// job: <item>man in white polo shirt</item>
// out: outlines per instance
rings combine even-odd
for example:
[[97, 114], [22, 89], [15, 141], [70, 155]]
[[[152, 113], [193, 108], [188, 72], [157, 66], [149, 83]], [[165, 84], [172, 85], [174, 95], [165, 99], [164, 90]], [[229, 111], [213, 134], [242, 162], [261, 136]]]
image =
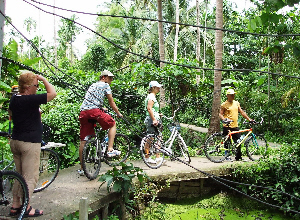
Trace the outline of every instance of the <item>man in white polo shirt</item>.
[[80, 124], [80, 142], [79, 155], [81, 166], [81, 170], [77, 170], [80, 175], [84, 175], [82, 168], [82, 154], [84, 146], [86, 142], [86, 137], [89, 135], [95, 135], [94, 126], [93, 124], [89, 122], [89, 119], [97, 120], [103, 130], [109, 129], [108, 136], [108, 156], [111, 157], [115, 156], [120, 155], [121, 152], [113, 149], [113, 145], [116, 132], [116, 124], [114, 119], [102, 109], [105, 97], [107, 97], [109, 104], [119, 117], [124, 117], [119, 111], [113, 99], [112, 93], [110, 85], [113, 80], [114, 76], [110, 71], [104, 70], [101, 74], [98, 82], [92, 84], [89, 88], [86, 94], [83, 102], [80, 108], [80, 114], [79, 118]]

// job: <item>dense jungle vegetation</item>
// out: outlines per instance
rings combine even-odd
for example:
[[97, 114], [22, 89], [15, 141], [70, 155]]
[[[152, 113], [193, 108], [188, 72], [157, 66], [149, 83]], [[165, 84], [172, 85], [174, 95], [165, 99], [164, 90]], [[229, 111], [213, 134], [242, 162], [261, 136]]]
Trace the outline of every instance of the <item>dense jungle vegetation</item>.
[[[215, 44], [216, 8], [207, 9], [204, 1], [198, 1], [199, 11], [189, 0], [179, 0], [179, 7], [176, 11], [176, 1], [161, 1], [163, 20], [168, 22], [163, 23], [164, 57], [165, 62], [162, 66], [157, 17], [157, 1], [119, 1], [112, 0], [105, 11], [98, 11], [103, 15], [116, 15], [114, 16], [98, 16], [94, 27], [95, 35], [88, 41], [88, 50], [81, 58], [77, 57], [71, 46], [83, 27], [72, 21], [80, 23], [75, 14], [67, 19], [61, 19], [57, 33], [58, 47], [49, 44], [39, 36], [32, 36], [28, 41], [16, 30], [5, 33], [6, 42], [3, 49], [3, 58], [2, 63], [0, 89], [0, 130], [7, 131], [9, 126], [8, 109], [11, 87], [17, 84], [19, 71], [25, 68], [12, 61], [26, 65], [43, 74], [56, 88], [58, 95], [56, 99], [42, 107], [42, 120], [52, 128], [51, 141], [64, 143], [68, 146], [58, 149], [63, 168], [71, 166], [78, 162], [79, 130], [79, 109], [88, 86], [97, 81], [102, 70], [107, 69], [115, 74], [115, 79], [111, 85], [116, 103], [125, 118], [117, 122], [120, 131], [129, 135], [134, 146], [145, 129], [143, 122], [145, 115], [144, 102], [147, 92], [148, 83], [155, 79], [164, 85], [166, 107], [161, 109], [162, 113], [170, 116], [175, 108], [182, 106], [177, 118], [179, 122], [208, 128], [210, 124], [215, 84]], [[276, 142], [282, 145], [278, 158], [273, 157], [252, 166], [250, 170], [236, 169], [233, 175], [240, 181], [272, 187], [298, 197], [300, 190], [299, 186], [300, 126], [300, 68], [299, 8], [294, 5], [300, 2], [296, 0], [280, 1], [254, 1], [255, 7], [239, 12], [231, 2], [223, 0], [223, 35], [221, 101], [225, 100], [225, 91], [229, 88], [234, 88], [237, 92], [236, 98], [250, 117], [257, 120], [264, 118], [264, 124], [257, 128], [259, 132], [263, 132], [269, 142]], [[286, 208], [300, 211], [299, 200], [280, 196], [277, 192], [270, 193], [262, 190], [258, 195]], [[184, 137], [187, 141], [193, 156], [201, 156], [201, 149], [206, 136], [189, 130], [183, 130]], [[11, 157], [8, 141], [1, 137], [0, 141], [4, 157]], [[28, 31], [34, 30], [36, 22], [27, 18]], [[178, 13], [180, 24], [176, 32], [175, 18]], [[139, 154], [133, 153], [131, 159], [139, 158]], [[9, 14], [6, 26], [10, 26]], [[133, 19], [128, 17], [152, 19]], [[39, 92], [46, 91], [41, 88]], [[197, 18], [199, 25], [197, 29]]]

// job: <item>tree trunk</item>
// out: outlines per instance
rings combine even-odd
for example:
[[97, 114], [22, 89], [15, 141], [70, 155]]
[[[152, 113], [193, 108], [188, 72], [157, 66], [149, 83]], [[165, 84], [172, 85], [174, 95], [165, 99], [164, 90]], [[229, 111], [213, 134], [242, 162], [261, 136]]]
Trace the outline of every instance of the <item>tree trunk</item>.
[[[214, 72], [214, 88], [211, 118], [210, 123], [209, 129], [208, 133], [210, 134], [214, 132], [220, 131], [220, 124], [219, 113], [221, 101], [221, 89], [222, 71], [216, 70]], [[223, 31], [219, 30], [216, 30], [215, 35], [215, 69], [221, 69], [222, 67], [222, 60], [223, 48], [222, 43]], [[223, 0], [217, 0], [216, 3], [216, 28], [218, 28], [222, 29], [223, 27]]]
[[[159, 44], [159, 48], [160, 60], [163, 61], [165, 60], [164, 43], [163, 28], [163, 24], [162, 22], [158, 22], [158, 26]], [[166, 103], [165, 98], [165, 91], [163, 87], [162, 87], [160, 91], [160, 106], [161, 108], [165, 107]], [[162, 0], [157, 0], [157, 6], [158, 4], [157, 10], [158, 16], [158, 20], [163, 20], [162, 15]], [[162, 62], [160, 62], [160, 67], [162, 68], [164, 67], [164, 63]]]
[[178, 44], [179, 28], [179, 11], [180, 13], [179, 8], [179, 0], [176, 0], [176, 26], [175, 38], [174, 47], [174, 62], [176, 62], [177, 58], [177, 52]]
[[[199, 64], [200, 60], [200, 30], [199, 26], [200, 24], [199, 20], [200, 12], [199, 4], [199, 0], [196, 0], [196, 13], [197, 11], [196, 18], [196, 25], [198, 26], [197, 29], [197, 37], [196, 54], [196, 59], [198, 62]], [[196, 81], [198, 85], [200, 82], [200, 76], [198, 73], [196, 76]], [[197, 68], [197, 72], [200, 72], [199, 68], [198, 70]]]

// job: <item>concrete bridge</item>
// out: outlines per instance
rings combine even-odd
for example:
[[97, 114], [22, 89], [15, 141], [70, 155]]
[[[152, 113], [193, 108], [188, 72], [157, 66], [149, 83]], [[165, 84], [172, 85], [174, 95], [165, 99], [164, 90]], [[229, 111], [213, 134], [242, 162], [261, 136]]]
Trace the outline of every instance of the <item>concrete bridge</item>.
[[[56, 179], [48, 188], [41, 192], [34, 194], [31, 203], [32, 207], [44, 210], [44, 215], [38, 218], [39, 220], [62, 219], [64, 215], [76, 212], [79, 208], [79, 202], [81, 198], [87, 198], [87, 202], [92, 210], [99, 210], [104, 207], [104, 211], [108, 208], [108, 204], [114, 200], [118, 200], [118, 196], [115, 192], [111, 194], [107, 193], [106, 184], [99, 189], [101, 182], [98, 181], [98, 178], [92, 181], [88, 180], [85, 176], [79, 176], [77, 172], [79, 165], [75, 166], [61, 170], [60, 171]], [[166, 192], [161, 192], [161, 196], [168, 194], [168, 197], [179, 198], [185, 197], [190, 191], [187, 186], [193, 187], [196, 196], [200, 196], [204, 192], [211, 190], [213, 180], [209, 179], [203, 174], [186, 165], [176, 161], [167, 160], [166, 164], [158, 169], [150, 169], [141, 160], [132, 162], [134, 166], [142, 168], [153, 180], [161, 182], [167, 179], [172, 179], [171, 184], [170, 191]], [[191, 163], [191, 165], [203, 171], [214, 174], [218, 176], [225, 176], [229, 174], [229, 167], [232, 163], [228, 162], [220, 163], [211, 163], [207, 158], [193, 157]], [[112, 168], [103, 163], [102, 164], [100, 175]], [[210, 181], [206, 183], [207, 179]], [[191, 182], [190, 180], [195, 180]]]
[[[58, 220], [63, 219], [64, 215], [68, 215], [79, 210], [79, 203], [82, 198], [86, 198], [87, 204], [94, 214], [98, 214], [107, 215], [109, 204], [110, 203], [119, 199], [119, 194], [115, 193], [107, 193], [106, 184], [99, 188], [101, 184], [97, 178], [92, 181], [88, 180], [85, 176], [79, 176], [77, 172], [79, 165], [60, 170], [56, 179], [48, 188], [41, 192], [34, 194], [31, 203], [32, 207], [44, 210], [44, 215], [35, 219], [42, 220]], [[167, 180], [171, 180], [169, 189], [161, 191], [158, 196], [178, 199], [190, 196], [193, 191], [192, 196], [199, 197], [204, 194], [217, 187], [216, 182], [202, 173], [188, 166], [177, 161], [173, 161], [167, 160], [167, 164], [157, 169], [151, 169], [146, 166], [142, 160], [132, 162], [134, 166], [142, 168], [151, 179], [161, 183]], [[207, 173], [225, 177], [231, 174], [231, 165], [237, 163], [244, 163], [242, 162], [230, 162], [216, 163], [210, 162], [206, 157], [192, 157], [191, 165]], [[181, 124], [181, 126], [203, 133], [207, 133], [208, 129], [185, 124]], [[100, 175], [112, 168], [102, 162]]]

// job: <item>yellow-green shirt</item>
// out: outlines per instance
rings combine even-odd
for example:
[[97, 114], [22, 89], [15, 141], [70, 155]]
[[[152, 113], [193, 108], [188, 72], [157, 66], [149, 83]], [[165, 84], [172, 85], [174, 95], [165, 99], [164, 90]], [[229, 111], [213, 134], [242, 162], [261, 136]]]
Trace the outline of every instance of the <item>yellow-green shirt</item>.
[[[229, 119], [234, 121], [230, 123], [229, 127], [233, 128], [238, 127], [238, 109], [240, 105], [238, 101], [233, 100], [233, 102], [232, 103], [227, 100], [221, 104], [221, 108], [225, 111], [224, 112], [223, 116]], [[226, 126], [224, 123], [223, 126]]]

